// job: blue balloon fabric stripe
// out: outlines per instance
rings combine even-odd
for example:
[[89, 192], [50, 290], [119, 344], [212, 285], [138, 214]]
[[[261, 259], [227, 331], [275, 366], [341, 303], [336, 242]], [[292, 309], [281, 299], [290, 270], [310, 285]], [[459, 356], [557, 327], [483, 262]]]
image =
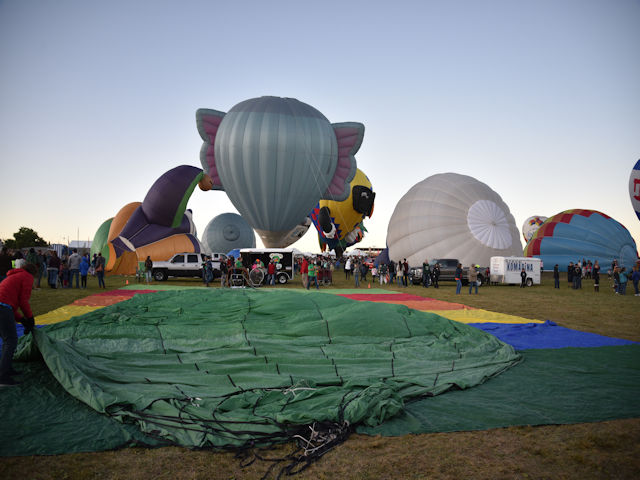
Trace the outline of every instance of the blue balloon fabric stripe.
[[517, 350], [538, 349], [552, 349], [574, 347], [594, 347], [631, 345], [637, 343], [632, 341], [579, 331], [559, 326], [555, 322], [547, 320], [544, 324], [531, 323], [520, 324], [475, 323], [471, 325], [495, 336], [502, 341], [511, 345]]

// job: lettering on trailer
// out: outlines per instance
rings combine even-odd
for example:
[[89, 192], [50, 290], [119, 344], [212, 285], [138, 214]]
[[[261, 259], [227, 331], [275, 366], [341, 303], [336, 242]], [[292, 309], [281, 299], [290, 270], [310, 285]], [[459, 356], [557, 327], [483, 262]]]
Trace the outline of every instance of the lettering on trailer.
[[507, 271], [516, 271], [520, 272], [524, 267], [526, 272], [533, 272], [534, 270], [533, 263], [525, 261], [519, 260], [506, 260], [507, 264]]

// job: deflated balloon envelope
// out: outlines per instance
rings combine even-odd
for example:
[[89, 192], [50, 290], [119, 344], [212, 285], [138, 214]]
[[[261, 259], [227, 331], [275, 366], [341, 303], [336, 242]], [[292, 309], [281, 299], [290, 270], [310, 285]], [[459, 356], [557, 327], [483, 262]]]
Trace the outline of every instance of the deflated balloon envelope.
[[508, 207], [497, 193], [485, 184], [469, 176], [452, 173], [435, 174], [414, 185], [401, 199], [396, 206], [388, 226], [387, 241], [390, 258], [395, 261], [405, 258], [411, 266], [421, 265], [425, 259], [446, 258], [456, 258], [464, 265], [475, 264], [488, 265], [491, 256], [521, 256], [522, 250], [518, 229]]
[[593, 210], [575, 209], [561, 212], [547, 219], [537, 231], [528, 243], [524, 250], [525, 256], [532, 256], [541, 258], [545, 269], [552, 269], [554, 265], [558, 263], [560, 271], [566, 271], [569, 262], [575, 263], [584, 259], [593, 261], [598, 260], [602, 268], [608, 267], [614, 259], [618, 260], [618, 264], [626, 266], [628, 271], [637, 259], [637, 248], [635, 242], [626, 228], [621, 224], [604, 213]]

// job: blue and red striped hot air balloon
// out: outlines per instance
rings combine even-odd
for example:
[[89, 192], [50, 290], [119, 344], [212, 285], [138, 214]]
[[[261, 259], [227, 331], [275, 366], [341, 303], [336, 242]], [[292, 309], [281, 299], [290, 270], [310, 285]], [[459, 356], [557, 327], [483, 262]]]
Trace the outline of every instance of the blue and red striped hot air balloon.
[[574, 209], [561, 212], [549, 218], [542, 224], [529, 241], [524, 250], [524, 256], [541, 258], [546, 268], [550, 269], [557, 263], [561, 271], [566, 271], [569, 262], [576, 262], [584, 259], [593, 261], [598, 260], [602, 268], [610, 264], [613, 260], [617, 260], [619, 265], [630, 267], [634, 264], [638, 257], [636, 244], [627, 229], [614, 219], [603, 213], [594, 210]]

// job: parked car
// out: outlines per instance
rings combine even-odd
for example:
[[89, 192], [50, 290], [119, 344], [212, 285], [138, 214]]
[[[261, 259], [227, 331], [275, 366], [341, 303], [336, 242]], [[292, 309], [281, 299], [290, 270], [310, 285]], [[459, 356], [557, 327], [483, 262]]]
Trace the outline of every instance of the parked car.
[[[432, 270], [437, 262], [440, 266], [440, 272], [439, 281], [455, 281], [455, 273], [458, 263], [460, 263], [458, 259], [435, 259], [429, 262]], [[417, 285], [422, 284], [422, 266], [410, 268], [409, 276], [412, 284]], [[484, 270], [483, 268], [478, 268], [478, 286], [482, 285], [485, 281]], [[462, 282], [464, 285], [468, 285], [468, 266], [463, 266], [463, 275]]]
[[168, 261], [154, 261], [152, 271], [153, 278], [158, 281], [165, 281], [169, 277], [202, 277], [202, 265], [205, 261], [207, 256], [211, 256], [214, 276], [220, 277], [220, 261], [226, 261], [226, 255], [219, 253], [206, 254], [202, 253], [183, 252], [174, 254]]

